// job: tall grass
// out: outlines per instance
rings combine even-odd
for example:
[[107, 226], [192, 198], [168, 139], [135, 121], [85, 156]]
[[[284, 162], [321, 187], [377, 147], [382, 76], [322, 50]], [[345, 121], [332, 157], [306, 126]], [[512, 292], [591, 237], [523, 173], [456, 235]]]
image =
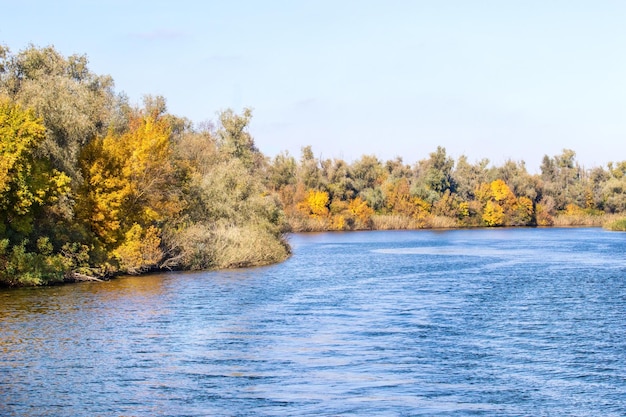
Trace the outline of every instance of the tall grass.
[[606, 215], [599, 215], [582, 213], [580, 214], [559, 214], [553, 217], [553, 221], [552, 226], [559, 227], [580, 226], [597, 227], [601, 227], [606, 221]]
[[429, 216], [426, 220], [427, 227], [435, 229], [448, 229], [455, 228], [459, 227], [459, 222], [455, 218], [444, 216]]
[[604, 228], [608, 230], [615, 231], [626, 231], [626, 218], [619, 218], [621, 219], [612, 220], [604, 224]]
[[376, 215], [372, 216], [372, 228], [375, 230], [393, 230], [416, 229], [424, 228], [424, 223], [409, 216], [394, 214], [388, 215]]

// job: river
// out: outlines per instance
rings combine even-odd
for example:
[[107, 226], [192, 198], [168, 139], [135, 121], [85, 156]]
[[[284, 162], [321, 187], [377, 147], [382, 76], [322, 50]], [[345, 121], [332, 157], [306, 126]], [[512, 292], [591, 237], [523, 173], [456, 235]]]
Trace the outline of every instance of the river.
[[301, 234], [290, 236], [295, 255], [284, 263], [268, 267], [219, 272], [169, 273], [55, 287], [0, 290], [0, 416], [381, 416], [626, 416], [626, 235], [594, 228], [566, 229], [519, 229], [408, 231]]

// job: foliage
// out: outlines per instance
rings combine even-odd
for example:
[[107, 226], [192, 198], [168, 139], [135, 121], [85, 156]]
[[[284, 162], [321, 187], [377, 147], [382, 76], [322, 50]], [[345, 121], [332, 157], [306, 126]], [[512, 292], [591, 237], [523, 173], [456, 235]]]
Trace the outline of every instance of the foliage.
[[0, 66], [3, 70], [0, 74], [0, 94], [5, 94], [13, 101], [33, 110], [37, 116], [43, 118], [46, 131], [45, 139], [37, 151], [49, 158], [53, 167], [74, 179], [78, 176], [76, 161], [81, 147], [96, 135], [104, 133], [109, 125], [114, 124], [125, 106], [125, 102], [114, 95], [112, 77], [95, 75], [89, 70], [87, 57], [83, 55], [62, 56], [54, 47], [38, 48], [32, 45], [17, 54], [6, 54], [0, 61]]
[[483, 220], [487, 226], [500, 226], [504, 225], [505, 217], [504, 211], [503, 207], [499, 204], [491, 200], [489, 200], [486, 204], [483, 215]]
[[[352, 164], [336, 159], [316, 160], [311, 147], [307, 145], [299, 162], [283, 153], [270, 164], [270, 172], [284, 172], [269, 178], [268, 187], [276, 193], [284, 208], [292, 231], [332, 230], [347, 230], [377, 228], [395, 228], [499, 226], [545, 226], [565, 221], [569, 224], [597, 224], [598, 219], [589, 218], [603, 212], [610, 213], [626, 210], [626, 180], [626, 164], [610, 164], [608, 172], [598, 167], [586, 173], [576, 164], [574, 151], [567, 150], [553, 158], [545, 157], [541, 175], [532, 175], [527, 172], [524, 162], [506, 161], [502, 166], [488, 168], [489, 161], [484, 159], [474, 164], [469, 163], [465, 156], [461, 156], [456, 164], [441, 147], [411, 168], [399, 159], [382, 162], [373, 156], [363, 156]], [[367, 206], [369, 221], [361, 220], [347, 208], [356, 201]], [[584, 209], [584, 215], [573, 216], [565, 209], [569, 203]]]
[[604, 227], [609, 230], [616, 231], [626, 231], [626, 218], [621, 218], [623, 219], [616, 220], [605, 225]]
[[150, 270], [158, 266], [163, 257], [163, 252], [160, 247], [161, 240], [159, 235], [159, 231], [155, 226], [151, 226], [144, 230], [139, 224], [135, 223], [125, 234], [124, 242], [113, 251], [113, 255], [118, 259], [121, 269], [127, 273], [134, 274]]
[[314, 217], [324, 217], [329, 214], [329, 210], [328, 206], [329, 202], [329, 196], [327, 192], [323, 191], [309, 190], [308, 195], [306, 199], [300, 206], [302, 210], [306, 212], [306, 214], [310, 215]]
[[[283, 234], [287, 231], [301, 231], [500, 226], [599, 225], [609, 217], [626, 213], [626, 160], [587, 170], [578, 165], [574, 150], [564, 149], [561, 154], [543, 158], [540, 174], [529, 174], [523, 161], [509, 161], [493, 167], [486, 158], [471, 164], [463, 154], [455, 161], [441, 146], [411, 167], [399, 157], [383, 162], [373, 155], [365, 155], [351, 163], [338, 158], [324, 159], [316, 157], [311, 146], [304, 146], [299, 160], [284, 152], [269, 160], [256, 146], [250, 130], [252, 111], [246, 108], [240, 115], [229, 109], [219, 114], [215, 125], [194, 126], [189, 120], [169, 114], [164, 97], [145, 96], [143, 106], [132, 108], [122, 94], [115, 94], [111, 77], [93, 74], [84, 55], [63, 56], [52, 47], [38, 48], [31, 46], [16, 54], [0, 46], [0, 272], [0, 285], [40, 285], [71, 280], [80, 275], [87, 278], [160, 269], [226, 268], [270, 264], [284, 259], [291, 253]], [[623, 229], [623, 219], [606, 227]]]

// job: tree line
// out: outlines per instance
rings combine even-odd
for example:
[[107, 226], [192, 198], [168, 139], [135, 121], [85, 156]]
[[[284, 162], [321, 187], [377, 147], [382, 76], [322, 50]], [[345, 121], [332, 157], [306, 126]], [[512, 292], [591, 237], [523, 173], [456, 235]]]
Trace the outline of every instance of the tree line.
[[132, 106], [124, 94], [115, 92], [113, 78], [92, 73], [85, 55], [62, 56], [54, 47], [37, 48], [33, 45], [15, 54], [0, 45], [0, 285], [17, 286], [100, 279], [123, 273], [135, 274], [158, 269], [209, 269], [262, 265], [282, 261], [291, 253], [284, 234], [289, 231], [353, 230], [448, 227], [505, 226], [542, 226], [572, 224], [601, 224], [608, 216], [626, 212], [626, 161], [588, 170], [580, 168], [571, 149], [543, 160], [540, 174], [529, 175], [523, 162], [508, 161], [501, 166], [491, 166], [486, 159], [473, 163], [463, 156], [454, 161], [441, 146], [423, 160], [411, 166], [399, 158], [385, 162], [369, 154], [353, 162], [316, 157], [310, 145], [303, 148], [299, 160], [285, 152], [269, 159], [257, 148], [248, 130], [252, 115], [249, 108], [238, 114], [229, 109], [220, 113], [215, 123], [197, 126], [186, 119], [170, 114], [162, 97], [145, 96], [142, 106]]
[[539, 174], [529, 174], [523, 161], [508, 160], [502, 166], [491, 166], [487, 159], [472, 163], [463, 155], [455, 161], [440, 147], [412, 166], [403, 162], [401, 157], [383, 162], [373, 155], [365, 155], [352, 163], [337, 159], [316, 158], [310, 146], [303, 148], [299, 160], [285, 152], [275, 157], [270, 167], [270, 187], [279, 197], [294, 231], [457, 227], [602, 225], [619, 214], [626, 212], [626, 161], [608, 164], [606, 168], [585, 169], [576, 161], [574, 150], [564, 149], [560, 155], [543, 157]]

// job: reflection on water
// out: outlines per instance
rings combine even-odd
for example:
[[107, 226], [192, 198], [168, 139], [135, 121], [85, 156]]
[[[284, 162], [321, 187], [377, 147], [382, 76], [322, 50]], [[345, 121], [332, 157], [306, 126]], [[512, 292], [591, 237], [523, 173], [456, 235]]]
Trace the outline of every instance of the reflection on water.
[[87, 283], [57, 287], [0, 291], [0, 416], [155, 415], [205, 416], [210, 415], [492, 415], [622, 416], [626, 407], [626, 333], [622, 320], [626, 311], [626, 235], [594, 229], [494, 229], [482, 230], [305, 234], [292, 236], [295, 255], [282, 265], [224, 272], [174, 273], [120, 279], [105, 283]]

